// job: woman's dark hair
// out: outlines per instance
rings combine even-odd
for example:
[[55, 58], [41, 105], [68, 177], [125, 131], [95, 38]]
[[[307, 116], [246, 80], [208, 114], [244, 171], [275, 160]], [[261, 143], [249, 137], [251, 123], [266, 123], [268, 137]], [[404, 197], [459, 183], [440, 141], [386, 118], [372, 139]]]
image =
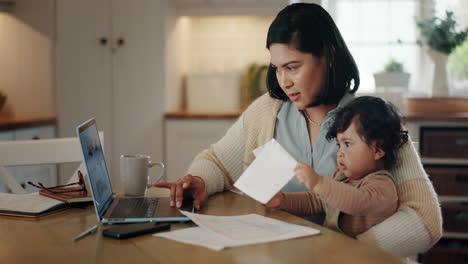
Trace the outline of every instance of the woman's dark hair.
[[[320, 6], [316, 4], [300, 3], [296, 3], [288, 6], [280, 11], [270, 26], [268, 32], [266, 46], [268, 50], [273, 43], [289, 44], [293, 44], [299, 51], [311, 54], [317, 58], [321, 58], [325, 56], [326, 69], [324, 79], [325, 81], [324, 88], [317, 102], [310, 106], [323, 104], [328, 105], [337, 104], [344, 95], [346, 91], [353, 93], [358, 89], [360, 83], [359, 72], [356, 64], [343, 39], [336, 25], [328, 13]], [[285, 101], [289, 99], [279, 85], [276, 77], [275, 68], [270, 64], [267, 73], [267, 86], [270, 96]]]
[[401, 120], [399, 113], [393, 105], [382, 98], [369, 96], [363, 96], [355, 99], [343, 108], [338, 109], [335, 119], [326, 136], [327, 140], [335, 139], [338, 133], [342, 133], [347, 130], [354, 118], [358, 119], [357, 128], [357, 132], [369, 146], [372, 142], [376, 142], [376, 146], [382, 149], [385, 153], [383, 159], [385, 168], [389, 169], [396, 165], [398, 149], [408, 141], [408, 132], [402, 129]]

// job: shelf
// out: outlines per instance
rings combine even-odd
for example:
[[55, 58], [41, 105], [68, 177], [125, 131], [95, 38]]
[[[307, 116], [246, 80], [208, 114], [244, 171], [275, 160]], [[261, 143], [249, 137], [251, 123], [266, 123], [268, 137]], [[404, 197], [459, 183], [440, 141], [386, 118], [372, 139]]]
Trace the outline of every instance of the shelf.
[[468, 233], [454, 232], [443, 232], [443, 238], [447, 238], [464, 239], [468, 239]]
[[468, 165], [468, 159], [464, 159], [448, 158], [424, 158], [424, 157], [420, 159], [424, 165]]
[[56, 123], [56, 118], [54, 117], [16, 117], [0, 116], [0, 131], [15, 130], [15, 129], [28, 128], [40, 126], [51, 125], [55, 125]]
[[213, 120], [224, 119], [228, 120], [233, 119], [237, 119], [241, 115], [240, 111], [231, 112], [227, 113], [208, 113], [196, 112], [192, 112], [181, 110], [179, 111], [174, 111], [166, 113], [164, 116], [165, 119], [196, 119]]
[[441, 203], [458, 202], [468, 202], [468, 197], [464, 196], [439, 196], [439, 200]]

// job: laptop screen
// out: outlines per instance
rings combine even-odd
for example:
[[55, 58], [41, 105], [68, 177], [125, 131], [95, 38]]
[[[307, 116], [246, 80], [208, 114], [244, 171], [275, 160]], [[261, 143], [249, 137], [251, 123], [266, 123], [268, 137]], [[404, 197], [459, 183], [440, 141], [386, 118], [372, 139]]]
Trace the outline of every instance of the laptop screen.
[[89, 183], [90, 181], [93, 197], [95, 202], [96, 210], [101, 217], [106, 203], [112, 196], [112, 190], [104, 155], [96, 124], [95, 119], [93, 118], [78, 127], [78, 134], [84, 158], [85, 164], [87, 168]]

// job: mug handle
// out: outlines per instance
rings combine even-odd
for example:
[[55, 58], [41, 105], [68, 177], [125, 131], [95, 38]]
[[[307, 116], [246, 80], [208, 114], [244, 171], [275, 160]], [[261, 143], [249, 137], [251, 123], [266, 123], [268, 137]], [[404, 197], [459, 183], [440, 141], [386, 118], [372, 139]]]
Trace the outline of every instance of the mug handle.
[[[158, 182], [163, 176], [165, 172], [165, 165], [161, 162], [150, 162], [148, 166], [148, 168], [150, 168], [154, 166], [159, 166], [161, 167], [161, 171], [160, 175], [156, 178], [155, 182]], [[147, 182], [147, 188], [151, 188], [152, 187], [152, 183], [150, 177], [150, 175], [148, 175]]]

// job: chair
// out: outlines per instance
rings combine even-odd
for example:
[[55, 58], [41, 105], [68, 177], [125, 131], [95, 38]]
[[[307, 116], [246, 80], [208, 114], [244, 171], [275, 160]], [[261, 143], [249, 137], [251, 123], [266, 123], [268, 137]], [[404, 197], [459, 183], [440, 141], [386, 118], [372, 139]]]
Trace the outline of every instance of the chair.
[[[37, 165], [50, 164], [55, 164], [75, 162], [80, 162], [80, 164], [73, 174], [70, 180], [77, 180], [77, 170], [83, 170], [83, 163], [81, 149], [78, 138], [69, 137], [71, 138], [60, 138], [37, 140], [7, 141], [0, 141], [0, 182], [6, 185], [12, 193], [21, 194], [27, 193], [26, 191], [4, 167], [11, 166]], [[103, 132], [98, 132], [102, 143], [103, 142], [104, 136]]]

